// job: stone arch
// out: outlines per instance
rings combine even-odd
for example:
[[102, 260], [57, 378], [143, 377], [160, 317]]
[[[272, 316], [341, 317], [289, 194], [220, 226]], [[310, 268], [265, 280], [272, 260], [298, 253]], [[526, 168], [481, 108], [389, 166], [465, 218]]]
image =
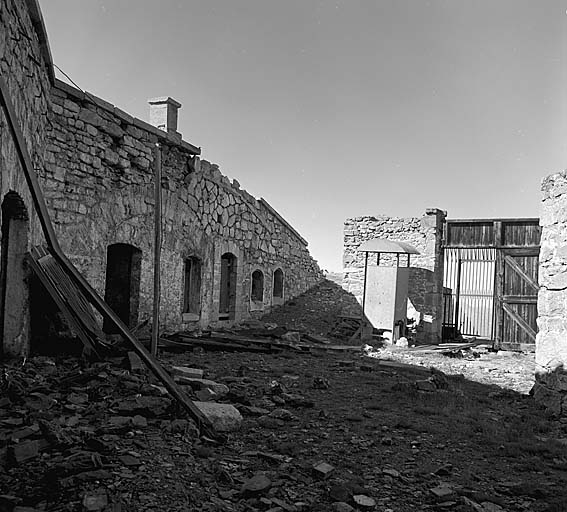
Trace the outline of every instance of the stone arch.
[[3, 341], [2, 346], [2, 353], [7, 356], [19, 356], [27, 351], [29, 339], [29, 273], [25, 263], [25, 255], [28, 250], [29, 242], [29, 218], [27, 209], [23, 200], [19, 194], [14, 191], [9, 191], [4, 197], [1, 207], [0, 281], [0, 334]]
[[[142, 251], [133, 245], [122, 243], [117, 243], [107, 246], [107, 257], [105, 291], [105, 300], [126, 326], [133, 327], [137, 326], [140, 297]], [[115, 335], [118, 331], [113, 323], [105, 319], [103, 327], [104, 332]]]

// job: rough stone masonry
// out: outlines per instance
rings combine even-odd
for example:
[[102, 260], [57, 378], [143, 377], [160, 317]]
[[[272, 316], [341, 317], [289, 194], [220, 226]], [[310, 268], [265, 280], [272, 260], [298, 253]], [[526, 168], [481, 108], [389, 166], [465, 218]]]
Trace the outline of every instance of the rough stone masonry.
[[422, 320], [417, 333], [420, 342], [436, 343], [441, 340], [443, 285], [443, 224], [447, 213], [435, 208], [427, 209], [422, 218], [404, 218], [381, 216], [367, 216], [348, 219], [344, 222], [343, 288], [352, 293], [362, 303], [364, 272], [364, 253], [357, 250], [363, 242], [377, 238], [406, 242], [414, 246], [421, 254], [412, 257], [409, 279], [409, 300], [415, 309], [422, 314]]
[[[152, 107], [162, 110], [165, 102], [171, 117], [154, 115], [155, 122], [168, 128], [167, 132], [127, 115], [112, 105], [57, 81], [52, 93], [51, 133], [46, 155], [44, 189], [63, 248], [100, 293], [104, 295], [108, 247], [117, 243], [129, 244], [142, 252], [138, 319], [149, 316], [152, 301], [153, 231], [154, 194], [153, 189], [153, 167], [155, 144], [161, 145], [163, 167], [162, 188], [163, 213], [162, 294], [164, 326], [168, 328], [189, 327], [193, 324], [204, 327], [220, 320], [222, 256], [228, 253], [235, 257], [235, 303], [229, 319], [235, 321], [268, 311], [273, 304], [273, 275], [278, 268], [283, 272], [285, 297], [290, 298], [308, 289], [322, 277], [307, 249], [307, 242], [263, 199], [257, 200], [221, 173], [217, 166], [199, 158], [199, 149], [183, 141], [175, 123], [180, 104], [169, 98], [150, 101]], [[194, 311], [184, 312], [184, 266], [191, 257], [201, 267], [199, 305]], [[252, 274], [262, 275], [262, 291], [251, 301]]]
[[[131, 327], [151, 316], [153, 266], [154, 164], [157, 143], [162, 154], [163, 170], [162, 176], [163, 228], [161, 321], [164, 329], [196, 329], [220, 323], [226, 325], [261, 314], [312, 287], [323, 278], [321, 271], [307, 250], [307, 242], [263, 199], [256, 199], [220, 172], [219, 167], [200, 158], [201, 149], [185, 141], [177, 130], [178, 102], [167, 97], [150, 100], [151, 124], [135, 118], [106, 101], [55, 80], [43, 19], [36, 0], [1, 0], [0, 5], [0, 65], [44, 194], [54, 227], [63, 250], [93, 286]], [[25, 252], [43, 240], [10, 133], [0, 118], [0, 188], [2, 204], [2, 289], [0, 315], [4, 353], [15, 355], [26, 353], [34, 324], [29, 289], [31, 277], [24, 263]]]
[[536, 340], [536, 383], [534, 387], [534, 397], [552, 412], [558, 414], [567, 414], [567, 261], [567, 170], [551, 175], [542, 181], [542, 214], [540, 220], [542, 231], [539, 272], [538, 317], [538, 332]]
[[[4, 111], [0, 109], [0, 172], [1, 232], [2, 242], [0, 248], [0, 336], [4, 343], [0, 346], [0, 353], [10, 356], [26, 353], [30, 334], [29, 297], [29, 271], [24, 262], [24, 255], [31, 245], [41, 243], [43, 239], [38, 219], [33, 210], [31, 198]], [[45, 145], [50, 91], [53, 75], [53, 68], [40, 10], [36, 0], [0, 1], [0, 75], [7, 86], [7, 94], [14, 108], [32, 163], [37, 170], [43, 168], [43, 157]]]

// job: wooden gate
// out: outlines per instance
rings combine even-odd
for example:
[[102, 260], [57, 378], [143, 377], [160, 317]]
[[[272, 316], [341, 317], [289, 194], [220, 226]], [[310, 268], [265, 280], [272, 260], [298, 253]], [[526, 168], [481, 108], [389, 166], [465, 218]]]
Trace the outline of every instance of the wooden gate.
[[541, 232], [538, 219], [485, 219], [479, 220], [448, 220], [446, 224], [444, 251], [444, 314], [443, 327], [444, 339], [449, 339], [457, 333], [493, 340], [495, 347], [513, 350], [533, 350], [535, 346], [537, 307], [539, 247]]
[[525, 345], [534, 344], [537, 331], [536, 319], [537, 315], [538, 271], [539, 249], [528, 248], [524, 249], [501, 249], [498, 259], [496, 280], [497, 298], [496, 323], [500, 326], [496, 341], [501, 345], [505, 345], [509, 348], [523, 349]]

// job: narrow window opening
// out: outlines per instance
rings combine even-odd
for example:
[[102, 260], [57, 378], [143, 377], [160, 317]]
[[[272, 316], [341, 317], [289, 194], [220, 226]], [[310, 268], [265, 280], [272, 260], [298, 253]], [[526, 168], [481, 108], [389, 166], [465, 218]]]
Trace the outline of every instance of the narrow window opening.
[[237, 259], [235, 255], [231, 253], [226, 253], [221, 256], [221, 270], [220, 291], [219, 314], [219, 320], [231, 320], [235, 318], [236, 304], [236, 287], [237, 265]]
[[283, 299], [284, 293], [284, 275], [282, 270], [278, 268], [275, 270], [273, 280], [273, 297], [277, 299]]
[[264, 277], [263, 273], [259, 270], [255, 270], [252, 274], [251, 297], [252, 302], [258, 302], [263, 303], [264, 293]]
[[201, 303], [200, 301], [201, 291], [201, 274], [202, 264], [200, 259], [195, 257], [191, 257], [185, 260], [184, 277], [184, 300], [183, 313], [199, 315]]

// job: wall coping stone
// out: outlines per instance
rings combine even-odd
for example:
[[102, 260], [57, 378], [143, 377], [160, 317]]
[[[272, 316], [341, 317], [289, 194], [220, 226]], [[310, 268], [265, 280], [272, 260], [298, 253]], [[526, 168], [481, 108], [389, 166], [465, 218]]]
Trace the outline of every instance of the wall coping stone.
[[148, 99], [147, 101], [150, 105], [155, 104], [161, 104], [168, 103], [174, 106], [174, 107], [181, 108], [181, 103], [168, 96], [162, 96], [160, 97], [156, 97]]
[[261, 198], [257, 201], [263, 206], [290, 230], [292, 234], [294, 234], [299, 241], [306, 247], [308, 246], [308, 242], [284, 219], [264, 198]]
[[186, 141], [178, 139], [146, 122], [138, 118], [131, 116], [114, 105], [88, 92], [84, 92], [58, 79], [55, 79], [54, 87], [81, 101], [90, 101], [97, 106], [142, 130], [157, 136], [160, 141], [169, 145], [173, 145], [178, 147], [185, 151], [195, 155], [201, 155], [201, 148], [193, 145]]

